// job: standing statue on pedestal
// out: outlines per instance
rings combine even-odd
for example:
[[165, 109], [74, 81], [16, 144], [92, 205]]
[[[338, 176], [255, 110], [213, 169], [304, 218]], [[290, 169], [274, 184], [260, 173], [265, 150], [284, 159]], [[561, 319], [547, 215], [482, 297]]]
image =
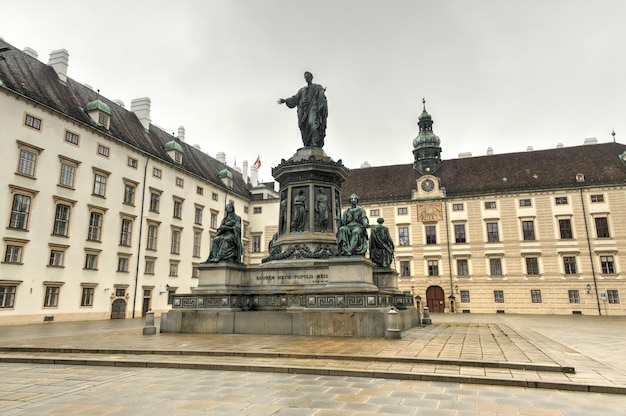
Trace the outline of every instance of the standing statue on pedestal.
[[349, 199], [352, 206], [345, 210], [339, 222], [339, 228], [337, 234], [337, 242], [339, 254], [345, 256], [359, 255], [364, 256], [368, 248], [368, 239], [367, 228], [369, 228], [369, 222], [365, 210], [361, 207], [357, 205], [358, 201], [358, 195], [352, 194]]
[[327, 232], [330, 207], [327, 196], [322, 187], [318, 188], [318, 194], [315, 199], [315, 222], [317, 226], [321, 232]]
[[301, 188], [298, 193], [294, 198], [292, 202], [291, 232], [301, 232], [305, 231], [305, 227], [307, 223], [308, 215], [307, 216], [306, 197], [304, 196], [304, 192]]
[[326, 130], [328, 113], [328, 107], [325, 92], [325, 88], [318, 84], [312, 84], [313, 76], [308, 70], [304, 75], [307, 85], [299, 90], [296, 95], [289, 98], [277, 100], [278, 104], [285, 104], [290, 108], [297, 107], [298, 122], [304, 146], [309, 147], [323, 147], [326, 134]]
[[225, 216], [221, 223], [213, 240], [212, 246], [207, 263], [227, 262], [241, 264], [242, 247], [241, 236], [241, 218], [235, 212], [233, 204], [230, 203], [225, 206]]
[[394, 258], [394, 244], [387, 227], [383, 225], [384, 219], [378, 217], [377, 222], [379, 225], [371, 227], [370, 246], [370, 259], [377, 265], [385, 268], [389, 268]]

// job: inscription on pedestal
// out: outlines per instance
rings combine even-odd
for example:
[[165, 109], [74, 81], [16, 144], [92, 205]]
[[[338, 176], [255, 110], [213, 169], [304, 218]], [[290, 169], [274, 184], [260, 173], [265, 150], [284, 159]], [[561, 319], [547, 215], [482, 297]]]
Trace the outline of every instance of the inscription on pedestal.
[[290, 275], [278, 274], [276, 275], [257, 275], [255, 278], [256, 282], [262, 284], [299, 284], [303, 283], [310, 284], [327, 284], [329, 280], [328, 274], [300, 274]]

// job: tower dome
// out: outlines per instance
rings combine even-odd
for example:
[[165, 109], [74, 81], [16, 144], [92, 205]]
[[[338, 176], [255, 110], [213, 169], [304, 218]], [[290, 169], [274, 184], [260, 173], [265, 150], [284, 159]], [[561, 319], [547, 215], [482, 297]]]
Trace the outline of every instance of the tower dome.
[[440, 138], [432, 131], [433, 121], [431, 115], [426, 111], [425, 104], [425, 99], [423, 99], [423, 110], [419, 118], [418, 124], [419, 128], [419, 134], [413, 141], [414, 167], [420, 174], [432, 174], [442, 165], [441, 156]]

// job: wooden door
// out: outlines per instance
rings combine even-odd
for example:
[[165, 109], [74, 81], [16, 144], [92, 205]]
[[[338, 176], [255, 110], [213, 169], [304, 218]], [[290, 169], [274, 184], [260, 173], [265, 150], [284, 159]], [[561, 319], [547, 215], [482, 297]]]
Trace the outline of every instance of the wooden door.
[[112, 306], [111, 319], [125, 319], [126, 307], [126, 301], [123, 299], [117, 299], [113, 302]]
[[445, 308], [445, 296], [444, 292], [442, 288], [438, 286], [432, 286], [427, 289], [426, 293], [427, 303], [427, 307], [429, 308], [429, 312], [434, 313], [443, 313]]

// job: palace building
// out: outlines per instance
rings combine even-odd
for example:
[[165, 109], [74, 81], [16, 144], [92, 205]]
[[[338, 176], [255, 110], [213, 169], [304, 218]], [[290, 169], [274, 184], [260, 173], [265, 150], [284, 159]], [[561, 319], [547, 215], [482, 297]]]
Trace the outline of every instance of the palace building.
[[[258, 170], [244, 162], [242, 169], [226, 165], [223, 153], [213, 157], [186, 143], [182, 126], [176, 135], [165, 132], [150, 121], [150, 98], [133, 99], [129, 109], [67, 76], [68, 51], [53, 51], [46, 65], [31, 48], [23, 51], [0, 39], [0, 137], [5, 149], [0, 156], [4, 171], [0, 178], [0, 198], [4, 204], [0, 282], [0, 325], [36, 322], [140, 317], [150, 310], [160, 313], [168, 310], [174, 293], [187, 293], [198, 284], [196, 266], [205, 260], [227, 203], [232, 202], [243, 223], [244, 263], [255, 266], [268, 256], [267, 246], [278, 227], [279, 200], [273, 184], [258, 183]], [[509, 313], [624, 315], [619, 296], [626, 291], [621, 275], [626, 235], [625, 145], [612, 142], [526, 152], [442, 160], [440, 139], [433, 133], [433, 119], [424, 109], [419, 119], [419, 134], [413, 142], [414, 164], [351, 169], [341, 189], [345, 206], [350, 193], [358, 194], [372, 225], [382, 216], [395, 242], [395, 268], [400, 275], [400, 289], [415, 294], [421, 306], [428, 306], [432, 312]]]

